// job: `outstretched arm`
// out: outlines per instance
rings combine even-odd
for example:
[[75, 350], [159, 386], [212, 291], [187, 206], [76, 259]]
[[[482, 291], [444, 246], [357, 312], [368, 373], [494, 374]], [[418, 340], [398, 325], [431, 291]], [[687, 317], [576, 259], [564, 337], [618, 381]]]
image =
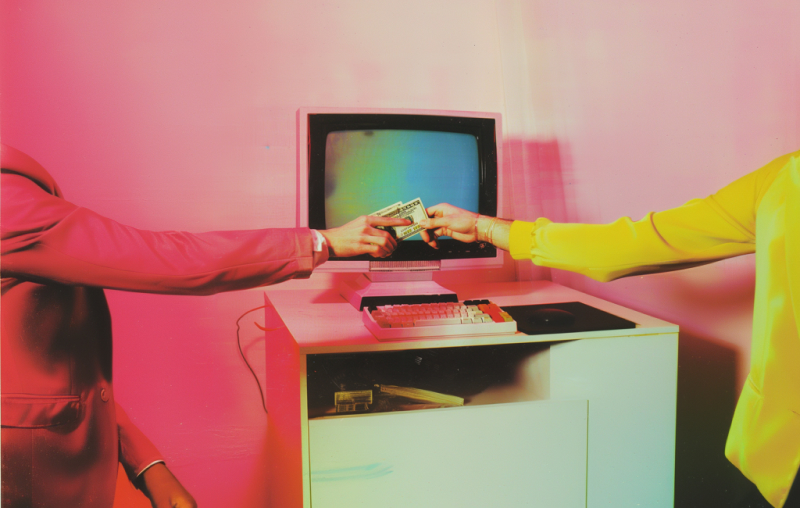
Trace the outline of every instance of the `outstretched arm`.
[[[311, 231], [305, 228], [215, 232], [195, 234], [175, 231], [159, 232], [146, 231], [123, 225], [63, 199], [46, 171], [32, 159], [19, 152], [3, 146], [1, 235], [2, 234], [2, 275], [31, 280], [52, 281], [69, 285], [82, 285], [143, 292], [180, 294], [207, 294], [273, 284], [289, 279], [308, 277], [316, 264], [327, 259], [328, 251], [321, 258], [313, 252], [314, 240]], [[366, 254], [383, 257], [395, 250], [396, 242], [389, 234], [374, 227], [380, 225], [407, 225], [406, 220], [371, 217], [362, 217], [342, 227], [320, 232], [327, 240], [330, 253], [339, 256]]]
[[307, 229], [271, 229], [244, 231], [226, 231], [195, 234], [175, 231], [159, 232], [146, 231], [123, 225], [47, 192], [25, 176], [4, 171], [2, 177], [2, 265], [3, 274], [21, 279], [52, 281], [69, 285], [79, 285], [155, 293], [188, 294], [208, 294], [277, 283], [291, 278], [308, 276], [314, 268], [312, 233]]
[[642, 220], [634, 221], [626, 217], [609, 224], [556, 224], [542, 217], [534, 222], [494, 220], [444, 204], [429, 208], [428, 233], [422, 237], [434, 247], [436, 235], [448, 235], [463, 241], [490, 241], [497, 247], [508, 250], [514, 259], [530, 259], [538, 265], [578, 272], [601, 281], [632, 275], [681, 269], [725, 258], [753, 252], [755, 247], [755, 213], [762, 196], [780, 170], [800, 152], [778, 158], [760, 169], [739, 179], [707, 198], [694, 200], [673, 209], [647, 214]]

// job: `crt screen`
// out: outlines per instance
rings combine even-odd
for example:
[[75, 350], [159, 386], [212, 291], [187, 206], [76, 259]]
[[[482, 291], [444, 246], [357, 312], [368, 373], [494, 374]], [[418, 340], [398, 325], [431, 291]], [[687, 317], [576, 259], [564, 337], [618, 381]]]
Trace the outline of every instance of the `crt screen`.
[[[330, 132], [327, 136], [325, 158], [325, 211], [327, 228], [338, 227], [361, 215], [369, 214], [399, 201], [407, 202], [419, 197], [426, 208], [443, 201], [477, 213], [479, 201], [479, 157], [476, 137], [469, 134], [415, 130], [350, 130]], [[418, 234], [408, 240], [420, 240]]]

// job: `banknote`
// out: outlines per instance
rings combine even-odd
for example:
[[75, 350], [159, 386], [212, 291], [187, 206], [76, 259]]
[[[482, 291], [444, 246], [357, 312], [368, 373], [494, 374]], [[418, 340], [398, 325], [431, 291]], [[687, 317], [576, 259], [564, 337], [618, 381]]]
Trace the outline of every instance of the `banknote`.
[[398, 202], [388, 206], [378, 211], [368, 214], [372, 216], [377, 216], [384, 217], [389, 215], [395, 211], [402, 203], [402, 201], [398, 201]]
[[412, 225], [395, 227], [385, 226], [376, 226], [376, 228], [388, 231], [399, 240], [408, 238], [420, 232], [423, 228], [419, 225], [419, 221], [428, 218], [420, 198], [418, 198], [407, 203], [397, 202], [369, 215], [396, 218], [402, 218], [412, 221]]
[[[397, 202], [382, 209], [375, 212], [369, 214], [369, 215], [382, 217], [393, 216], [393, 214], [402, 203], [402, 200]], [[393, 227], [387, 226], [374, 226], [379, 229], [389, 232], [391, 235], [397, 237]]]
[[427, 214], [420, 198], [417, 198], [407, 203], [401, 204], [390, 216], [409, 220], [413, 223], [408, 226], [400, 226], [394, 227], [396, 234], [398, 240], [403, 240], [412, 236], [418, 233], [424, 229], [419, 223], [423, 220], [428, 218]]

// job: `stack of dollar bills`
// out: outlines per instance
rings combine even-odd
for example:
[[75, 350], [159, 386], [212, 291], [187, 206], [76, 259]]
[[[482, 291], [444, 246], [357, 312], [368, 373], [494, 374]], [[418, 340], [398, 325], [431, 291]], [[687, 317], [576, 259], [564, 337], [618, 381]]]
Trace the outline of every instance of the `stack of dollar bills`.
[[398, 202], [369, 215], [375, 216], [406, 219], [410, 220], [413, 224], [406, 226], [399, 226], [395, 227], [387, 226], [376, 226], [380, 229], [393, 232], [398, 241], [408, 238], [418, 233], [424, 229], [418, 222], [428, 218], [427, 214], [420, 198], [418, 198], [406, 203]]

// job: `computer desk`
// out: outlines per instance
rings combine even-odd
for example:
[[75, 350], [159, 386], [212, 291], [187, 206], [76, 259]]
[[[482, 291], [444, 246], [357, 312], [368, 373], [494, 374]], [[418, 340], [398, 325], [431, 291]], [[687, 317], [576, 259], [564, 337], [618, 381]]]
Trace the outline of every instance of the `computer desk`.
[[[539, 506], [551, 508], [587, 507], [673, 507], [678, 336], [677, 326], [547, 281], [482, 284], [454, 288], [460, 300], [486, 298], [501, 306], [579, 301], [637, 323], [636, 329], [530, 336], [524, 334], [378, 342], [362, 324], [361, 315], [333, 290], [268, 290], [266, 294], [266, 368], [270, 507], [348, 507]], [[461, 407], [308, 418], [307, 365], [310, 358], [318, 364], [330, 355], [349, 352], [354, 357], [401, 351], [447, 348], [486, 347], [541, 342], [509, 377], [512, 381], [489, 388]]]

